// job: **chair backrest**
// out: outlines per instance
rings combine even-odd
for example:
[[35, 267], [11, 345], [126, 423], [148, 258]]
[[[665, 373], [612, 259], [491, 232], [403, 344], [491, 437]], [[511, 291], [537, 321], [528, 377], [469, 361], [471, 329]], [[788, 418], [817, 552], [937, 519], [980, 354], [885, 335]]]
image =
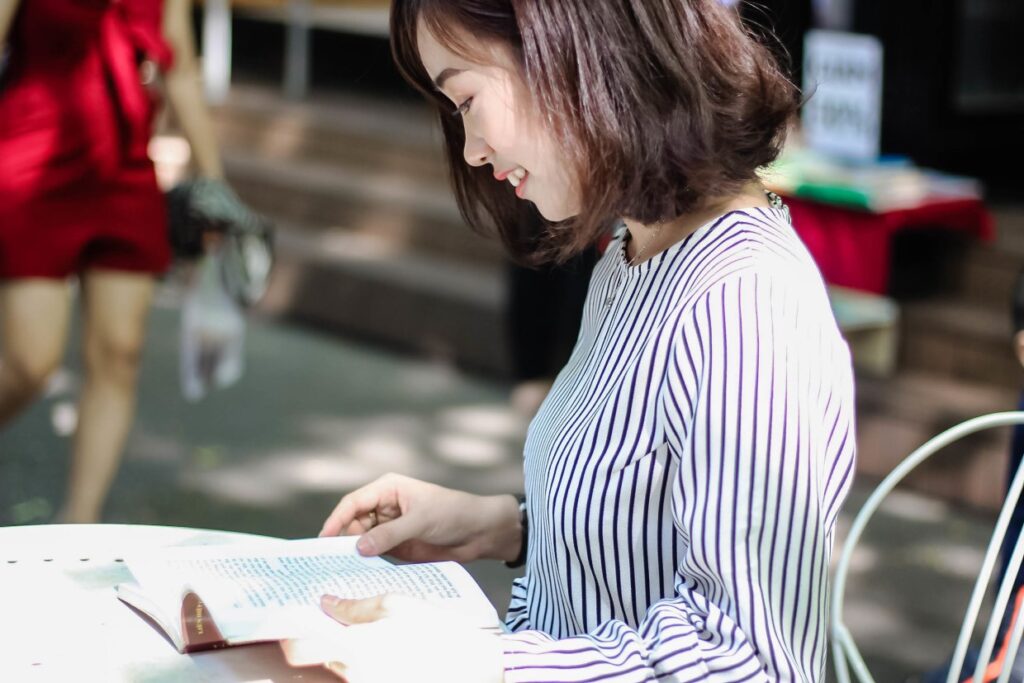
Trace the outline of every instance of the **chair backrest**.
[[[835, 672], [839, 683], [851, 683], [851, 669], [860, 683], [875, 683], [843, 619], [844, 597], [852, 556], [867, 524], [887, 495], [917, 466], [945, 446], [973, 433], [990, 428], [1024, 424], [1024, 412], [1005, 412], [980, 416], [962, 423], [939, 434], [914, 451], [879, 484], [857, 515], [845, 540], [835, 574], [830, 624]], [[1024, 488], [1024, 467], [1020, 467], [1013, 478], [997, 521], [969, 602], [950, 666], [946, 683], [956, 683], [961, 680], [965, 657], [1012, 515]], [[971, 680], [980, 683], [993, 651], [1014, 583], [1024, 557], [1024, 546], [1018, 538], [997, 592], [990, 620], [985, 632], [978, 661]], [[1013, 662], [1024, 634], [1024, 619], [1016, 619], [1003, 649], [1006, 662]], [[1012, 667], [1007, 664], [998, 679], [998, 683], [1008, 683]]]

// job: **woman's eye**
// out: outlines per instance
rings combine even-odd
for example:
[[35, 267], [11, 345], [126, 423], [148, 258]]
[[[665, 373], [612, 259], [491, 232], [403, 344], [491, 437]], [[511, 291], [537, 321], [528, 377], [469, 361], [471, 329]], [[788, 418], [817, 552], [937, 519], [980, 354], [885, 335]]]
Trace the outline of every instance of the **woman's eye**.
[[471, 97], [467, 99], [454, 110], [453, 115], [459, 117], [463, 117], [470, 109], [472, 104], [473, 98]]

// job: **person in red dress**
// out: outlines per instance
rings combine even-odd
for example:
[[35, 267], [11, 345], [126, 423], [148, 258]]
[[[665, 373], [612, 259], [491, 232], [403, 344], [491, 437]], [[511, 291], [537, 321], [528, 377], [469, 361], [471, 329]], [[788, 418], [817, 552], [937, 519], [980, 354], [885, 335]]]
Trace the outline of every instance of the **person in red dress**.
[[202, 100], [191, 28], [191, 1], [183, 0], [0, 0], [0, 51], [6, 43], [8, 57], [0, 79], [0, 427], [31, 402], [62, 359], [70, 318], [69, 278], [78, 276], [82, 292], [85, 371], [67, 495], [60, 517], [65, 522], [98, 521], [134, 415], [136, 378], [155, 277], [170, 263], [165, 204], [147, 151], [156, 105], [151, 82], [163, 75], [164, 93], [191, 144], [199, 173], [220, 179], [222, 170], [209, 117]]

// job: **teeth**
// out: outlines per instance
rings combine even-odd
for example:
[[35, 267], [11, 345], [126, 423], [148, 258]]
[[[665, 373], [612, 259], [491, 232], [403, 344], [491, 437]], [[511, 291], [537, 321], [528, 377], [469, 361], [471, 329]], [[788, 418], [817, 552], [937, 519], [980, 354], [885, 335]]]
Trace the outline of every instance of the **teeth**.
[[506, 178], [513, 187], [518, 187], [527, 174], [527, 171], [521, 167], [517, 167], [508, 174]]

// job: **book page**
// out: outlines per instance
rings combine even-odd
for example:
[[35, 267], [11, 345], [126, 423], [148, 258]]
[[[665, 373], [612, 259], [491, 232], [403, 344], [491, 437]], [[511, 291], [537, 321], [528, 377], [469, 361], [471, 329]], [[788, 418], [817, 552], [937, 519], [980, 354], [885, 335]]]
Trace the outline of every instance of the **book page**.
[[143, 588], [166, 586], [169, 580], [189, 588], [201, 596], [226, 636], [251, 639], [258, 633], [263, 640], [294, 635], [296, 630], [323, 626], [319, 603], [322, 595], [329, 594], [344, 598], [362, 598], [387, 593], [398, 593], [427, 600], [455, 609], [484, 627], [497, 625], [496, 612], [468, 573], [457, 563], [394, 565], [380, 558], [365, 558], [357, 554], [353, 536], [283, 542], [274, 544], [172, 548], [142, 559], [127, 558], [129, 567]]

